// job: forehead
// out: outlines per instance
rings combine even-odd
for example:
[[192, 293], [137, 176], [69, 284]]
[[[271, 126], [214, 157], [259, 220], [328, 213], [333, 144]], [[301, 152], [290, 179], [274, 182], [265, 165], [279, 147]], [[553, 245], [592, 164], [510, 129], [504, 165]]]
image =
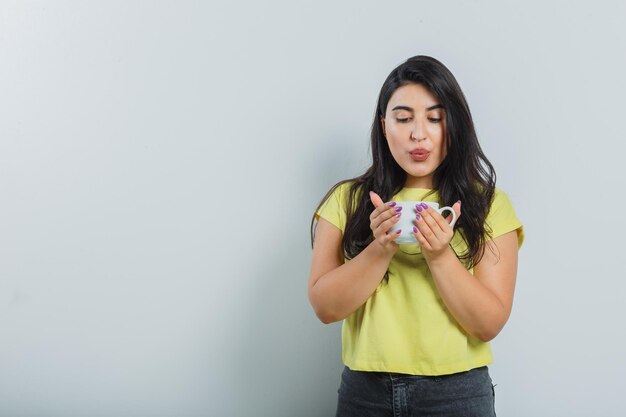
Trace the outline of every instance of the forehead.
[[435, 95], [430, 92], [427, 88], [420, 84], [407, 84], [395, 90], [390, 99], [388, 105], [388, 109], [391, 109], [397, 105], [404, 105], [419, 109], [423, 109], [439, 103], [439, 101]]

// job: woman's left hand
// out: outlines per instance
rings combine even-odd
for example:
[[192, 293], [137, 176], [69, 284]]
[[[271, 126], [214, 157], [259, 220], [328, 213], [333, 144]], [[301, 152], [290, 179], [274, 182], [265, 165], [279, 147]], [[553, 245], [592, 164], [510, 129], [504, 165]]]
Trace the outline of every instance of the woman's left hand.
[[[413, 229], [413, 234], [419, 243], [423, 254], [427, 262], [429, 262], [444, 254], [449, 249], [449, 244], [454, 234], [453, 228], [449, 225], [452, 220], [452, 214], [445, 218], [437, 211], [427, 204], [422, 204], [421, 211], [416, 208], [419, 219], [416, 218], [413, 222], [416, 226], [417, 232]], [[457, 202], [452, 207], [457, 216], [457, 223], [461, 213], [461, 203]]]

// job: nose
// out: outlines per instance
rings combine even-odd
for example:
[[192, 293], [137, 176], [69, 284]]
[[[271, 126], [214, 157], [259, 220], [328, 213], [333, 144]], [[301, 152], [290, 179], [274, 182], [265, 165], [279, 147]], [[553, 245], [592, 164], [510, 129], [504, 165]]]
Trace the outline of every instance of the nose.
[[418, 119], [420, 118], [415, 118], [415, 123], [412, 130], [411, 135], [411, 140], [416, 140], [414, 139], [420, 140], [425, 139], [426, 135], [425, 128], [423, 122]]

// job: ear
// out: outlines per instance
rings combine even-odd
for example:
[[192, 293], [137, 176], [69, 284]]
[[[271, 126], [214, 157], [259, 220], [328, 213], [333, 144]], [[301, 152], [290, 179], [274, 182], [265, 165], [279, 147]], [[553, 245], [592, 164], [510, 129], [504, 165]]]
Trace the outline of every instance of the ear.
[[383, 134], [386, 138], [386, 130], [385, 121], [384, 117], [381, 117], [381, 121], [383, 132]]

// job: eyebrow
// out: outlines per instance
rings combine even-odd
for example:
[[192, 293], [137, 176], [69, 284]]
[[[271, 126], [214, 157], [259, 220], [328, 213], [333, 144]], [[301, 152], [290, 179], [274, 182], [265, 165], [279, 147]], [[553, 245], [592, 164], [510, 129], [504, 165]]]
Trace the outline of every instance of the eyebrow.
[[[392, 111], [400, 110], [404, 110], [412, 112], [414, 112], [413, 108], [407, 106], [401, 105], [400, 105], [393, 108]], [[437, 104], [427, 108], [426, 110], [429, 111], [439, 108], [441, 108], [445, 110], [444, 106], [441, 104]]]

